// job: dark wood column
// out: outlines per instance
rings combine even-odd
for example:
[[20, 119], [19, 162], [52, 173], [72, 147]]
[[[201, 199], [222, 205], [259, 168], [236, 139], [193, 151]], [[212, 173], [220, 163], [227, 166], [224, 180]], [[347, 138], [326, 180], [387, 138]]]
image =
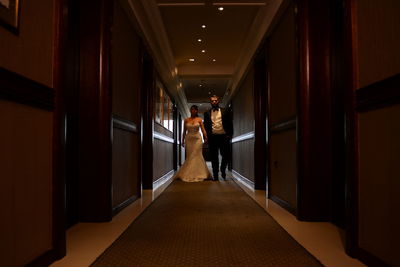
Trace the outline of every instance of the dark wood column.
[[297, 15], [299, 54], [298, 121], [298, 174], [297, 196], [298, 206], [297, 215], [300, 220], [315, 221], [325, 221], [330, 220], [331, 213], [332, 155], [331, 83], [330, 72], [330, 12], [329, 1], [321, 1], [299, 0], [297, 4]]
[[255, 181], [254, 186], [256, 190], [266, 190], [267, 178], [267, 145], [266, 132], [267, 94], [267, 79], [266, 60], [265, 45], [261, 45], [262, 49], [257, 56], [254, 63], [254, 112], [255, 124], [254, 157], [254, 177]]
[[108, 221], [112, 219], [111, 176], [111, 109], [110, 74], [110, 33], [113, 5], [111, 0], [102, 0], [98, 1], [80, 1], [79, 6], [80, 30], [79, 34], [80, 42], [80, 81], [79, 104], [79, 204], [81, 221]]
[[176, 171], [178, 168], [178, 154], [179, 150], [178, 137], [178, 112], [177, 108], [175, 104], [173, 104], [173, 124], [174, 122], [173, 131], [174, 144], [173, 157], [173, 162], [174, 170]]
[[142, 98], [142, 121], [141, 134], [142, 168], [141, 166], [142, 174], [142, 183], [143, 189], [153, 189], [153, 138], [154, 124], [153, 120], [154, 112], [154, 106], [153, 108], [155, 74], [154, 65], [152, 60], [149, 54], [145, 53], [143, 55], [143, 73]]

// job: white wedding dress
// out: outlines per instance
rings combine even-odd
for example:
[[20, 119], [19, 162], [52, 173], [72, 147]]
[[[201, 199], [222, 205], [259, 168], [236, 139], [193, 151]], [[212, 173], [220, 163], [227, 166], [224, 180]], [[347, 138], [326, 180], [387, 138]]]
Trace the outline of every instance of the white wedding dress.
[[197, 122], [193, 124], [191, 123], [186, 123], [187, 133], [185, 137], [186, 159], [184, 163], [179, 170], [175, 175], [174, 178], [179, 179], [186, 182], [199, 182], [211, 177], [211, 173], [210, 173], [202, 154], [202, 148], [203, 144], [202, 142], [202, 138], [199, 131], [201, 125]]

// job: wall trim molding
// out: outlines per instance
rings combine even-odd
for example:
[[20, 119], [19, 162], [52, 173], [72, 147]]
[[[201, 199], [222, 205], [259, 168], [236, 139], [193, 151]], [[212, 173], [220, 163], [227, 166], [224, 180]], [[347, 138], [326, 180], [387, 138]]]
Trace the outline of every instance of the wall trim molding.
[[136, 133], [138, 133], [138, 128], [137, 124], [131, 121], [125, 119], [117, 115], [113, 114], [112, 117], [112, 122], [113, 128], [117, 128], [126, 131]]
[[367, 86], [361, 88], [356, 91], [356, 110], [359, 112], [364, 112], [381, 108], [392, 106], [400, 103], [400, 73]]
[[136, 195], [130, 197], [121, 203], [114, 207], [113, 208], [113, 216], [114, 216], [124, 209], [126, 207], [132, 203], [140, 197]]
[[254, 187], [254, 182], [250, 180], [244, 176], [242, 175], [238, 172], [234, 170], [232, 170], [232, 174], [234, 179], [235, 180], [240, 183], [247, 187], [249, 189], [253, 191], [255, 190]]
[[171, 143], [173, 144], [175, 141], [174, 139], [163, 134], [159, 133], [155, 131], [153, 133], [153, 137], [156, 139]]
[[42, 84], [27, 78], [21, 75], [11, 71], [5, 69], [0, 66], [0, 80], [1, 84], [0, 89], [0, 99], [10, 100], [18, 103], [47, 110], [53, 110], [55, 107], [55, 94], [54, 89]]
[[269, 126], [271, 135], [272, 134], [277, 133], [289, 130], [294, 129], [297, 127], [297, 118], [295, 117], [276, 123], [274, 123]]
[[286, 201], [275, 195], [270, 194], [270, 199], [291, 213], [296, 216], [296, 212], [295, 208], [294, 208]]
[[232, 144], [235, 143], [251, 139], [254, 139], [255, 135], [255, 132], [253, 131], [246, 133], [235, 137], [231, 139]]
[[172, 179], [174, 174], [175, 174], [175, 170], [171, 169], [173, 170], [171, 170], [159, 178], [155, 181], [153, 183], [153, 190], [155, 190], [167, 182], [171, 179]]

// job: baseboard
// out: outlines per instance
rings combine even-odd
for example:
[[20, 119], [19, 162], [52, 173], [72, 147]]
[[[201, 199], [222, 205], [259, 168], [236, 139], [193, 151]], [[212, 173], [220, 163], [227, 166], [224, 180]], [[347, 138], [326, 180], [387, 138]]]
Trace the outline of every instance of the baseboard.
[[270, 195], [270, 199], [286, 210], [292, 214], [296, 216], [296, 212], [295, 208], [292, 207], [289, 203], [284, 200], [283, 200], [279, 197], [274, 195]]
[[113, 208], [113, 216], [114, 216], [124, 209], [126, 207], [139, 198], [139, 197], [140, 196], [137, 195], [133, 196], [129, 198], [120, 204]]
[[161, 177], [157, 179], [157, 180], [153, 182], [153, 190], [155, 190], [167, 182], [171, 179], [172, 179], [173, 176], [175, 172], [176, 171], [172, 170], [170, 171]]
[[256, 189], [254, 189], [255, 187], [254, 182], [245, 177], [238, 172], [234, 170], [232, 170], [232, 174], [234, 179], [242, 184], [248, 188], [253, 191]]

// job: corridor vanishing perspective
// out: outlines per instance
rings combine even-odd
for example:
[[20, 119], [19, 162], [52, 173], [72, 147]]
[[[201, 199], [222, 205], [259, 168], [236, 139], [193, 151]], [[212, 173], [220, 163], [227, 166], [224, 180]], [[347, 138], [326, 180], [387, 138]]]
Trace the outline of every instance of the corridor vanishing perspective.
[[[62, 0], [21, 1], [0, 0], [0, 184], [2, 224], [0, 232], [0, 266], [400, 266], [397, 243], [400, 238], [399, 192], [400, 126], [400, 0], [332, 0], [320, 1], [298, 0], [103, 0], [94, 1]], [[202, 154], [215, 181], [208, 180], [190, 183], [174, 179], [189, 153], [183, 143], [184, 120], [189, 117], [192, 105], [198, 108], [197, 124], [206, 119], [208, 135], [221, 135], [208, 143], [197, 142], [197, 158]], [[218, 180], [215, 161], [216, 141], [223, 149], [224, 161]], [[192, 137], [199, 141], [207, 134], [194, 132]]]
[[232, 181], [217, 183], [210, 181], [195, 183], [187, 183], [180, 181], [175, 181], [125, 232], [108, 250], [96, 260], [92, 266], [241, 266], [323, 266], [295, 241], [259, 206]]

